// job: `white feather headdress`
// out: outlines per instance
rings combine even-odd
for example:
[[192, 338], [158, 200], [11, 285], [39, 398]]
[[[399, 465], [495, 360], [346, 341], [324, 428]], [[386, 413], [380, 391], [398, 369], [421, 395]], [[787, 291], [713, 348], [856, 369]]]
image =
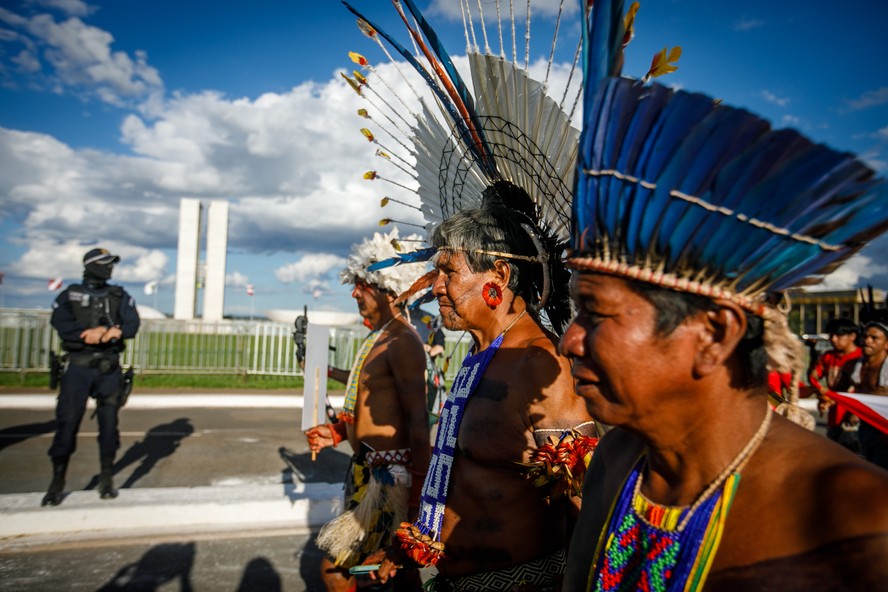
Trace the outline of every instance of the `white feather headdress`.
[[389, 233], [375, 233], [371, 238], [365, 239], [362, 243], [353, 245], [345, 267], [340, 274], [341, 283], [348, 284], [360, 280], [397, 295], [406, 291], [418, 276], [422, 275], [425, 269], [425, 263], [410, 263], [373, 271], [366, 269], [373, 264], [397, 256], [399, 251], [396, 247], [402, 240], [406, 242], [421, 242], [423, 238], [416, 234], [411, 234], [401, 240], [397, 227]]

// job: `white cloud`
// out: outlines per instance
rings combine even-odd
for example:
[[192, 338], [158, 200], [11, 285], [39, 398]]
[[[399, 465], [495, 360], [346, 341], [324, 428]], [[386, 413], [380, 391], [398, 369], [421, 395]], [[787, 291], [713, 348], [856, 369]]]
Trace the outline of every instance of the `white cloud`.
[[857, 98], [853, 99], [849, 99], [845, 101], [845, 106], [850, 110], [854, 111], [866, 109], [872, 107], [883, 105], [888, 103], [888, 86], [884, 86], [877, 89], [867, 91]]
[[163, 91], [163, 83], [157, 70], [148, 64], [147, 54], [137, 50], [132, 57], [123, 51], [112, 51], [113, 37], [109, 32], [85, 23], [78, 17], [87, 15], [91, 10], [83, 2], [71, 1], [43, 2], [74, 16], [59, 22], [49, 13], [25, 16], [0, 8], [0, 20], [15, 29], [1, 40], [7, 48], [6, 52], [19, 73], [28, 74], [33, 84], [40, 84], [56, 92], [72, 92], [98, 98], [102, 102], [117, 106], [133, 105]]
[[760, 95], [765, 101], [778, 106], [783, 107], [787, 106], [790, 102], [790, 99], [787, 97], [781, 97], [766, 89], [761, 91]]
[[114, 267], [113, 280], [121, 282], [145, 282], [161, 277], [169, 261], [168, 255], [158, 250], [135, 247], [129, 244], [112, 241], [104, 241], [100, 243], [69, 240], [50, 243], [35, 241], [28, 243], [24, 254], [16, 261], [10, 264], [7, 268], [11, 275], [27, 278], [40, 279], [55, 277], [63, 277], [67, 282], [76, 281], [83, 275], [83, 256], [89, 250], [99, 245], [120, 256], [122, 261]]
[[888, 266], [875, 263], [870, 257], [858, 253], [846, 262], [837, 270], [827, 276], [817, 289], [830, 290], [840, 290], [855, 289], [869, 278], [881, 275], [888, 274]]
[[240, 287], [245, 286], [250, 282], [248, 276], [236, 271], [230, 273], [226, 274], [225, 281], [225, 285], [228, 286]]
[[305, 254], [300, 260], [281, 267], [275, 271], [275, 275], [281, 282], [288, 283], [308, 281], [312, 289], [316, 287], [326, 285], [318, 280], [333, 273], [338, 274], [339, 270], [345, 266], [346, 258], [327, 253]]

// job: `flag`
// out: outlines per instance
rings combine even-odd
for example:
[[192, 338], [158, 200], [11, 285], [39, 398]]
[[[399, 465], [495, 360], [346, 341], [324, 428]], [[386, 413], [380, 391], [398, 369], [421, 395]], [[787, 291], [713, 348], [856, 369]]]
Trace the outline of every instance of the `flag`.
[[63, 278], [59, 277], [51, 278], [48, 282], [48, 290], [52, 291], [56, 291], [61, 287], [63, 282]]
[[158, 280], [153, 280], [148, 282], [144, 286], [144, 294], [149, 295], [156, 293], [158, 289]]
[[888, 435], [888, 398], [878, 395], [851, 393], [839, 393], [829, 392], [828, 396], [860, 418], [879, 430]]
[[246, 287], [246, 292], [248, 296], [253, 296], [254, 294], [254, 286], [251, 284], [247, 284]]
[[324, 292], [323, 292], [322, 288], [319, 287], [315, 287], [312, 291], [312, 295], [314, 299], [317, 299], [322, 296]]

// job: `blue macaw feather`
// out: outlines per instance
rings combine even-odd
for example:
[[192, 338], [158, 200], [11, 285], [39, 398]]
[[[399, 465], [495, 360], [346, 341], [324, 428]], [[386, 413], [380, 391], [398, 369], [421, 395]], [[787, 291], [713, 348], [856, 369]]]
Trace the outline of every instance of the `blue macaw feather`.
[[[600, 255], [612, 260], [652, 266], [667, 273], [689, 274], [750, 293], [791, 287], [813, 274], [827, 273], [888, 228], [888, 185], [852, 156], [817, 145], [793, 130], [772, 131], [766, 121], [744, 110], [715, 105], [711, 97], [663, 88], [656, 84], [646, 89], [634, 81], [614, 77], [609, 59], [620, 54], [612, 43], [618, 33], [622, 40], [622, 21], [615, 23], [616, 14], [622, 12], [622, 3], [599, 1], [594, 8], [591, 28], [584, 31], [585, 90], [584, 113], [572, 216], [575, 255]], [[673, 190], [691, 197], [670, 195]]]
[[[767, 123], [747, 112], [715, 109], [707, 119], [712, 125], [699, 125], [706, 135], [705, 141], [698, 146], [698, 154], [687, 154], [693, 165], [684, 167], [687, 171], [684, 178], [678, 181], [675, 188], [684, 193], [701, 199], [712, 206], [722, 206], [722, 198], [717, 173], [724, 166], [744, 153], [747, 147], [752, 144], [768, 130]], [[661, 226], [665, 231], [660, 234], [661, 239], [665, 239], [665, 246], [676, 261], [697, 255], [695, 236], [710, 218], [724, 216], [698, 205], [675, 199], [662, 218]], [[670, 164], [675, 167], [679, 162], [678, 157]]]
[[347, 9], [359, 18], [363, 19], [405, 59], [420, 75], [434, 93], [453, 121], [461, 139], [465, 147], [475, 155], [475, 160], [482, 166], [486, 168], [485, 173], [492, 178], [496, 177], [495, 166], [491, 159], [481, 153], [471, 136], [471, 132], [449, 96], [440, 86], [433, 76], [419, 63], [413, 55], [390, 35], [346, 2], [342, 0]]
[[[599, 0], [593, 5], [591, 17], [584, 28], [583, 49], [584, 96], [594, 96], [599, 85], [602, 81], [618, 74], [619, 62], [624, 35], [623, 8], [624, 4], [622, 0]], [[580, 0], [581, 14], [585, 14], [587, 1]]]
[[[780, 228], [787, 228], [792, 231], [803, 230], [788, 227], [785, 213], [788, 208], [784, 204], [795, 204], [797, 209], [803, 209], [805, 202], [814, 200], [815, 196], [827, 195], [819, 184], [825, 176], [823, 171], [834, 164], [836, 153], [821, 146], [811, 145], [798, 153], [781, 167], [781, 174], [768, 177], [764, 182], [750, 189], [743, 204], [742, 213], [752, 218], [763, 219]], [[778, 260], [771, 255], [772, 251], [779, 249], [792, 251], [795, 247], [794, 243], [768, 231], [760, 230], [757, 232], [764, 235], [757, 241], [742, 241], [723, 261], [726, 268], [739, 267], [743, 264], [748, 265], [762, 257], [770, 258], [773, 264], [777, 264]], [[842, 208], [829, 208], [823, 215], [829, 220], [843, 217]], [[775, 196], [780, 196], [781, 202], [775, 203]], [[796, 195], [803, 195], [801, 200]], [[812, 187], [815, 193], [811, 193]], [[823, 201], [819, 198], [815, 201]]]
[[436, 295], [432, 289], [429, 290], [420, 296], [412, 303], [408, 306], [412, 310], [417, 309], [424, 304], [428, 303], [436, 299]]
[[649, 137], [642, 140], [649, 144], [642, 155], [646, 160], [643, 165], [641, 178], [649, 182], [656, 183], [657, 187], [633, 211], [631, 225], [638, 227], [637, 240], [647, 249], [656, 238], [662, 215], [673, 199], [668, 193], [672, 188], [661, 180], [662, 173], [675, 156], [683, 141], [695, 126], [710, 113], [714, 105], [710, 98], [700, 94], [675, 93], [665, 106]]
[[371, 272], [407, 263], [411, 263], [424, 262], [429, 260], [434, 256], [437, 251], [437, 247], [429, 247], [421, 250], [398, 254], [393, 257], [373, 263], [366, 268]]

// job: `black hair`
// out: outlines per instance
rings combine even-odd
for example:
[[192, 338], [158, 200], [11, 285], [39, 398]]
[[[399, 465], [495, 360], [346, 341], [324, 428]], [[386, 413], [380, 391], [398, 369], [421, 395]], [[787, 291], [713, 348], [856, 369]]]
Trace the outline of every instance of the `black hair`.
[[[677, 291], [634, 280], [625, 280], [630, 289], [652, 304], [655, 310], [655, 334], [660, 337], [668, 336], [688, 318], [700, 312], [718, 311], [719, 305], [708, 297]], [[764, 327], [764, 318], [746, 312], [747, 327], [746, 332], [736, 348], [743, 374], [740, 381], [743, 388], [751, 388], [764, 385], [767, 378], [767, 362], [768, 358], [763, 339]]]

